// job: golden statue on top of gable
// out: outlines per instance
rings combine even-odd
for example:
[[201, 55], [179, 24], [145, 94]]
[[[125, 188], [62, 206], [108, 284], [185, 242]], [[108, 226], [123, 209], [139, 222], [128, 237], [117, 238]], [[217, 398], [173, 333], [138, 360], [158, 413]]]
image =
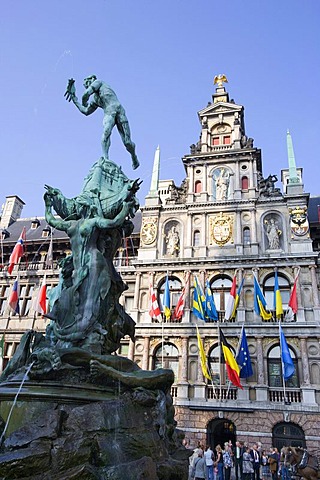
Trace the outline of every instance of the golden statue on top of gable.
[[214, 77], [214, 79], [213, 83], [218, 85], [218, 87], [223, 87], [223, 83], [228, 83], [228, 80], [225, 74], [219, 74]]

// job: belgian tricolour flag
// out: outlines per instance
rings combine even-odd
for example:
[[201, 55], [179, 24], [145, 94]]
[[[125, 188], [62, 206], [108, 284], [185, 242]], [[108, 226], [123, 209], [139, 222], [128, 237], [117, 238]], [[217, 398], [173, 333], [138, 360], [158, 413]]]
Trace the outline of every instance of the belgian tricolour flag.
[[223, 355], [221, 360], [226, 364], [227, 374], [229, 379], [236, 387], [243, 388], [240, 382], [240, 377], [239, 379], [240, 372], [240, 368], [232, 352], [231, 348], [224, 335], [220, 328], [220, 340], [221, 350]]

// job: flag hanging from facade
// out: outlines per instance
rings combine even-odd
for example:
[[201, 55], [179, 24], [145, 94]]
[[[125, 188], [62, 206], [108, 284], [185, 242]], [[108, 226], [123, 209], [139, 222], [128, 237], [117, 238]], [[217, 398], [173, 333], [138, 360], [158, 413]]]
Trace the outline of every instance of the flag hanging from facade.
[[196, 325], [199, 354], [202, 372], [204, 377], [205, 377], [210, 380], [211, 380], [211, 377], [208, 371], [206, 357], [203, 345], [198, 328]]
[[52, 234], [51, 236], [50, 243], [49, 245], [47, 254], [45, 263], [48, 268], [53, 268], [53, 243]]
[[236, 298], [236, 274], [233, 279], [231, 288], [228, 299], [227, 300], [225, 314], [225, 320], [228, 321], [232, 318], [232, 316], [234, 309]]
[[278, 278], [278, 274], [276, 270], [275, 274], [274, 289], [274, 308], [276, 316], [279, 320], [283, 314], [283, 310], [281, 294], [280, 292]]
[[272, 313], [267, 311], [266, 309], [267, 305], [265, 298], [263, 294], [256, 278], [253, 274], [254, 280], [254, 308], [255, 312], [259, 315], [265, 320], [270, 320], [272, 317]]
[[204, 321], [205, 321], [205, 315], [203, 307], [205, 300], [203, 293], [198, 281], [197, 277], [195, 277], [194, 281], [194, 285], [193, 306], [193, 313], [200, 319]]
[[236, 387], [243, 388], [240, 382], [240, 378], [239, 376], [240, 372], [240, 368], [232, 352], [231, 348], [224, 335], [220, 328], [220, 344], [223, 355], [222, 359], [226, 365], [227, 373], [229, 379]]
[[182, 318], [184, 311], [185, 302], [186, 296], [186, 289], [189, 279], [190, 278], [188, 278], [185, 285], [179, 298], [176, 306], [173, 313], [173, 318], [179, 320]]
[[47, 313], [47, 308], [46, 289], [47, 291], [46, 282], [46, 277], [44, 276], [42, 283], [42, 284], [39, 291], [38, 298], [37, 306], [36, 310], [40, 313], [44, 315]]
[[239, 350], [239, 352], [236, 358], [237, 364], [239, 365], [240, 369], [240, 378], [247, 378], [253, 375], [253, 371], [251, 361], [245, 330], [243, 325], [242, 329], [241, 338], [241, 340]]
[[218, 321], [218, 314], [210, 286], [208, 279], [206, 282], [205, 308], [205, 316], [209, 319], [214, 321]]
[[19, 299], [19, 290], [18, 277], [14, 282], [12, 290], [9, 297], [8, 303], [11, 309], [18, 314], [20, 314]]
[[161, 320], [161, 311], [158, 303], [157, 298], [152, 285], [150, 281], [149, 291], [150, 301], [150, 305], [149, 314], [151, 318], [156, 318], [157, 320]]
[[279, 321], [279, 329], [280, 343], [281, 357], [283, 373], [283, 377], [285, 381], [289, 379], [295, 373], [295, 369], [293, 361], [291, 357], [289, 348], [285, 337], [281, 327], [281, 323]]
[[294, 315], [296, 314], [298, 310], [297, 291], [297, 277], [296, 277], [290, 296], [288, 304], [288, 307], [285, 318], [286, 321], [291, 321], [294, 319]]
[[235, 303], [234, 301], [233, 311], [231, 315], [231, 319], [235, 318], [236, 317], [237, 309], [239, 304], [240, 298], [240, 296], [244, 282], [244, 278], [242, 278], [242, 280], [236, 294]]
[[166, 278], [165, 288], [163, 296], [163, 306], [164, 314], [167, 320], [169, 320], [171, 315], [170, 302], [170, 294], [169, 283], [168, 274]]
[[14, 267], [19, 261], [19, 259], [23, 256], [24, 252], [24, 245], [26, 241], [26, 228], [24, 227], [18, 240], [11, 254], [9, 261], [8, 273], [11, 274]]

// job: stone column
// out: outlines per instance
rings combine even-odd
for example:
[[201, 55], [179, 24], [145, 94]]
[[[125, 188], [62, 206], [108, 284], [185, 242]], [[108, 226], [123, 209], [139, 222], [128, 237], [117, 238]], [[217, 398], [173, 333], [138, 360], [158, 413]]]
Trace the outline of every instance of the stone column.
[[257, 344], [257, 381], [258, 385], [263, 385], [265, 384], [264, 375], [264, 364], [263, 351], [262, 340], [261, 336], [256, 338]]
[[256, 337], [257, 355], [257, 375], [256, 396], [256, 400], [264, 403], [268, 401], [268, 388], [265, 383], [264, 374], [264, 361], [263, 352], [262, 337]]
[[134, 298], [133, 307], [134, 309], [138, 309], [139, 307], [139, 297], [140, 289], [141, 273], [139, 272], [137, 273], [136, 274], [136, 279], [134, 293]]
[[188, 337], [183, 337], [182, 340], [182, 346], [181, 365], [181, 381], [183, 382], [187, 382], [188, 380]]
[[194, 168], [189, 166], [188, 169], [189, 179], [188, 198], [188, 202], [193, 202], [194, 194]]
[[189, 387], [188, 378], [188, 337], [182, 337], [181, 358], [180, 369], [181, 367], [179, 378], [180, 376], [179, 381], [177, 385], [177, 397], [181, 399], [188, 399], [188, 391]]
[[203, 191], [207, 193], [208, 193], [207, 184], [207, 167], [208, 166], [204, 165], [203, 170]]
[[128, 354], [128, 358], [133, 361], [134, 361], [134, 354], [135, 348], [135, 344], [130, 338], [129, 343]]
[[312, 286], [313, 304], [314, 307], [319, 307], [319, 295], [317, 283], [316, 272], [316, 267], [313, 265], [309, 266], [309, 267], [311, 275]]
[[302, 366], [303, 384], [309, 386], [310, 384], [310, 372], [308, 358], [307, 347], [307, 343], [306, 338], [302, 337], [300, 339], [301, 359]]
[[148, 370], [149, 368], [149, 353], [150, 339], [149, 337], [145, 337], [144, 340], [144, 346], [142, 362], [142, 369], [144, 370]]

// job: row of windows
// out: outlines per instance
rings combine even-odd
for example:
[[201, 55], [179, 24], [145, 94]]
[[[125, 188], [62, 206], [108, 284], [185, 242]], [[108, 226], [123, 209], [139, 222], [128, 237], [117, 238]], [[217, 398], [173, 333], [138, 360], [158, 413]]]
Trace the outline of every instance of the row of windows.
[[[244, 191], [248, 191], [249, 185], [249, 180], [247, 176], [243, 176], [241, 179], [241, 190]], [[198, 179], [195, 183], [194, 192], [197, 194], [202, 192], [202, 182], [199, 180]]]
[[[226, 276], [222, 275], [210, 282], [211, 290], [217, 310], [224, 312], [226, 308], [227, 302], [232, 284], [232, 280]], [[173, 277], [169, 278], [170, 304], [172, 311], [175, 307], [182, 292], [182, 285], [181, 281]], [[274, 294], [274, 275], [272, 274], [271, 276], [267, 277], [262, 286], [263, 292], [270, 310], [273, 310]], [[280, 274], [278, 276], [278, 280], [284, 311], [287, 307], [290, 296], [291, 287], [287, 278], [286, 278]], [[244, 304], [249, 308], [253, 308], [253, 287], [250, 289], [246, 288], [244, 295]], [[159, 305], [162, 311], [162, 302], [165, 286], [165, 279], [163, 279], [158, 288], [158, 299]]]
[[[153, 360], [153, 369], [162, 367], [166, 368], [170, 368], [174, 371], [176, 383], [179, 379], [179, 353], [177, 347], [170, 343], [165, 343], [156, 349]], [[267, 357], [268, 379], [268, 384], [270, 388], [282, 388], [282, 368], [280, 356], [280, 347], [277, 345], [270, 350]], [[215, 345], [210, 350], [208, 356], [208, 367], [210, 371], [212, 379], [214, 385], [226, 384], [228, 378], [225, 365], [220, 363], [220, 345]], [[295, 373], [286, 383], [287, 388], [299, 388], [300, 383], [298, 373], [298, 362], [294, 351], [289, 347], [291, 356], [295, 366]], [[191, 362], [190, 365], [189, 379], [193, 381], [197, 381], [198, 369], [198, 362]], [[256, 381], [255, 363], [252, 362], [254, 373], [251, 379]]]

